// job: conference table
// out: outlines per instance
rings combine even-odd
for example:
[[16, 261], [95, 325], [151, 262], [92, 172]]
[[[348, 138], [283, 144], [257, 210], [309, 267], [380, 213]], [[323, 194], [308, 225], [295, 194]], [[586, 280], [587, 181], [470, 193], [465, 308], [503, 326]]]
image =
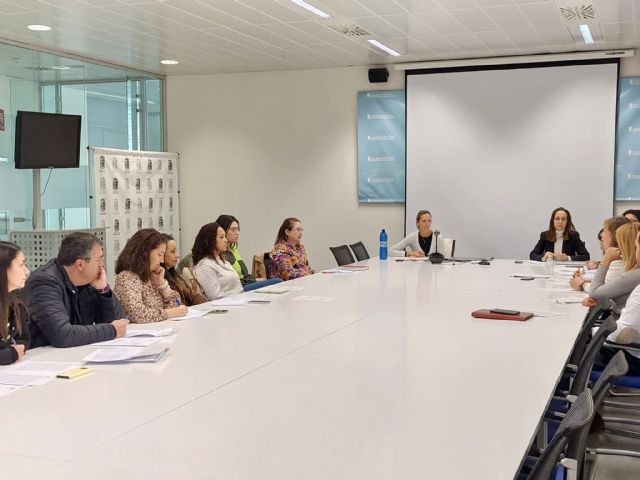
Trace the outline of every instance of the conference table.
[[[370, 269], [350, 274], [321, 273], [281, 284], [302, 286], [306, 289], [273, 296], [272, 303], [230, 308], [227, 314], [210, 314], [200, 318], [136, 326], [155, 330], [172, 326], [178, 331], [168, 356], [156, 364], [97, 364], [94, 374], [71, 381], [56, 379], [43, 386], [29, 387], [0, 398], [3, 440], [0, 444], [1, 479], [214, 479], [218, 480], [349, 479], [513, 479], [527, 451], [580, 328], [586, 309], [578, 304], [557, 304], [544, 279], [523, 281], [510, 275], [519, 272], [545, 274], [545, 265], [515, 264], [513, 260], [493, 260], [489, 266], [468, 263], [444, 264], [376, 259], [360, 262]], [[535, 317], [525, 322], [477, 319], [471, 316], [472, 310], [496, 307], [553, 312], [558, 316]], [[28, 352], [25, 360], [78, 361], [98, 347], [87, 346], [65, 349], [41, 348]]]

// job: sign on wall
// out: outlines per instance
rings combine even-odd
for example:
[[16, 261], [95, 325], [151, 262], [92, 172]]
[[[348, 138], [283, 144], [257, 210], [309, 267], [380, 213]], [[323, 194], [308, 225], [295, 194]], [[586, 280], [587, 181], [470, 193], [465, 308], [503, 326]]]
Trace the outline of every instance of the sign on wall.
[[362, 203], [405, 203], [405, 90], [383, 90], [381, 91], [366, 91], [358, 92], [358, 201]]
[[640, 200], [640, 77], [620, 78], [619, 85], [619, 108], [617, 129], [617, 143], [615, 167], [615, 197], [616, 201], [635, 200]]
[[[179, 243], [178, 155], [174, 153], [134, 151], [110, 149], [94, 148], [92, 158], [94, 185], [95, 212], [92, 212], [92, 226], [107, 227], [107, 250], [111, 259], [115, 262], [120, 252], [133, 233], [142, 228], [154, 228], [161, 232], [171, 234]], [[114, 265], [109, 265], [108, 272], [112, 271]]]

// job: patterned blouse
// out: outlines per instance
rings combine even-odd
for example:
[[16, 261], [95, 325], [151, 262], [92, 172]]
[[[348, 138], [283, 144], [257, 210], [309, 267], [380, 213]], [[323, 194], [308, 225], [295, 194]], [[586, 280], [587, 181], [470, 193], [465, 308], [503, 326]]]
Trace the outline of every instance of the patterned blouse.
[[269, 263], [269, 278], [279, 278], [285, 281], [288, 280], [301, 277], [315, 273], [313, 269], [309, 266], [308, 258], [304, 246], [301, 244], [294, 246], [286, 242], [279, 242], [274, 247], [270, 254], [271, 261]]
[[165, 300], [162, 295], [150, 280], [143, 282], [138, 275], [130, 271], [122, 271], [116, 275], [114, 291], [130, 321], [134, 323], [148, 323], [161, 321], [167, 319], [166, 309], [175, 307], [180, 297], [176, 291], [172, 290], [169, 298]]
[[201, 287], [207, 300], [211, 301], [219, 298], [242, 293], [243, 289], [241, 283], [240, 278], [230, 263], [226, 261], [218, 261], [211, 258], [204, 258], [192, 269], [197, 281]]

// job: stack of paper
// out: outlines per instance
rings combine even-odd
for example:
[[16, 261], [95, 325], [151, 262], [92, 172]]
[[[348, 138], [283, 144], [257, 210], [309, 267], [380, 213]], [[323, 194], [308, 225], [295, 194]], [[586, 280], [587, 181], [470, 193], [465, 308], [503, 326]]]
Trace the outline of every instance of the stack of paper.
[[270, 285], [272, 286], [268, 286], [260, 288], [255, 290], [255, 292], [257, 292], [265, 294], [283, 294], [288, 292], [290, 288], [274, 285]]
[[[186, 315], [180, 317], [176, 317], [169, 319], [175, 321], [179, 321], [191, 319], [201, 317], [207, 314], [209, 310], [205, 310], [197, 309], [192, 307], [188, 307], [188, 311]], [[211, 303], [213, 302], [208, 302]]]
[[126, 336], [129, 337], [143, 336], [162, 337], [173, 335], [177, 332], [175, 328], [170, 327], [159, 330], [135, 329], [128, 329]]
[[84, 357], [83, 361], [89, 363], [106, 363], [129, 362], [146, 362], [153, 363], [158, 361], [164, 357], [170, 349], [163, 345], [154, 345], [150, 347], [119, 347], [101, 348]]

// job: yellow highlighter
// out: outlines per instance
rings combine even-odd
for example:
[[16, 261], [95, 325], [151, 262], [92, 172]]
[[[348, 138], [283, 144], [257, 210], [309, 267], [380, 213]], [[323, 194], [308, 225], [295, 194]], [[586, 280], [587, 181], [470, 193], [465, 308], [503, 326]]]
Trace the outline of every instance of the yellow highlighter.
[[68, 379], [74, 379], [93, 373], [95, 369], [88, 367], [79, 367], [77, 368], [69, 369], [57, 375], [57, 378]]

